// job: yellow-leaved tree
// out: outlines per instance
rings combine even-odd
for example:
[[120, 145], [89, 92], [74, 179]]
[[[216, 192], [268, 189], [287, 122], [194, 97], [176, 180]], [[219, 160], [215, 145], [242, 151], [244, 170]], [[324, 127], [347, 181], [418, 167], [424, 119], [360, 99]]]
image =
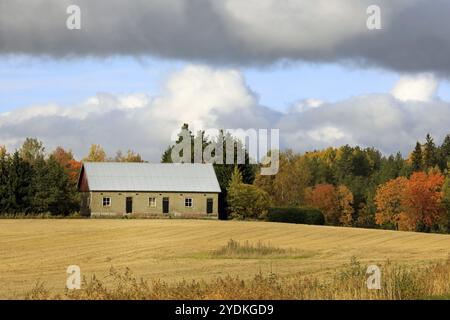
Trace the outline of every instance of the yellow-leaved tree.
[[344, 226], [351, 226], [353, 221], [353, 215], [354, 211], [353, 204], [354, 198], [352, 193], [346, 186], [342, 185], [340, 185], [337, 189], [338, 200], [339, 204], [340, 216], [339, 222]]
[[103, 148], [103, 147], [97, 144], [92, 144], [89, 150], [88, 156], [83, 159], [84, 162], [103, 162], [107, 161], [106, 153]]

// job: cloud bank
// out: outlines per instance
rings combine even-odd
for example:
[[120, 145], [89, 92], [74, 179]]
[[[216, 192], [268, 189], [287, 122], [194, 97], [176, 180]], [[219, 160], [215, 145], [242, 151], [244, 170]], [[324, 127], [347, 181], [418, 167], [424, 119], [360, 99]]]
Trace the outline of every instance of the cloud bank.
[[450, 103], [440, 100], [435, 95], [437, 81], [428, 74], [407, 78], [401, 78], [391, 93], [382, 93], [356, 97], [334, 103], [330, 103], [312, 98], [296, 103], [286, 112], [280, 112], [261, 105], [256, 94], [247, 86], [241, 73], [233, 69], [216, 69], [201, 65], [191, 65], [172, 74], [167, 80], [164, 91], [158, 96], [141, 93], [122, 96], [100, 93], [79, 104], [71, 106], [47, 105], [17, 109], [0, 115], [0, 144], [6, 144], [10, 150], [19, 147], [26, 137], [39, 137], [51, 150], [59, 145], [72, 149], [78, 157], [85, 156], [91, 143], [98, 143], [104, 146], [111, 155], [119, 149], [126, 150], [130, 148], [141, 153], [145, 159], [155, 162], [159, 161], [163, 149], [169, 145], [172, 133], [186, 122], [199, 129], [220, 128], [232, 129], [265, 128], [280, 128], [281, 147], [304, 151], [347, 144], [378, 148], [386, 154], [401, 151], [405, 154], [411, 150], [418, 139], [422, 139], [429, 132], [439, 140], [449, 133]]
[[[207, 63], [238, 65], [271, 64], [278, 61], [337, 62], [376, 66], [400, 72], [430, 72], [450, 77], [450, 42], [448, 37], [450, 4], [449, 0], [332, 0], [302, 0], [290, 1], [268, 0], [194, 0], [190, 1], [180, 0], [95, 0], [1, 0], [0, 5], [0, 54], [20, 54], [57, 57], [56, 58], [127, 55], [143, 56], [148, 55]], [[66, 28], [66, 7], [75, 3], [81, 7], [82, 30], [72, 31]], [[381, 7], [383, 30], [369, 31], [366, 26], [368, 6], [375, 4]]]

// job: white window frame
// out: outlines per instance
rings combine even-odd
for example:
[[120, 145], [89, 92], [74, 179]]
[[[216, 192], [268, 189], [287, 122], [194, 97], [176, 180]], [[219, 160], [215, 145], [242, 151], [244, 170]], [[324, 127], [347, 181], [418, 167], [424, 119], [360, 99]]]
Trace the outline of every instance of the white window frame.
[[103, 207], [111, 207], [112, 201], [111, 197], [103, 197], [102, 199], [102, 203]]
[[149, 207], [154, 208], [158, 207], [157, 206], [156, 197], [149, 197]]
[[[188, 208], [192, 208], [193, 206], [193, 198], [187, 197], [184, 199], [185, 207]], [[190, 202], [190, 205], [187, 204]]]

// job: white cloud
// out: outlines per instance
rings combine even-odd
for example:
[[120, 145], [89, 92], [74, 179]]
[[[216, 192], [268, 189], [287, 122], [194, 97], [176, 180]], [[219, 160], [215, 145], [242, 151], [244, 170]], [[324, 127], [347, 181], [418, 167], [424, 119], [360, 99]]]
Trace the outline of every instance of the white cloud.
[[[79, 158], [85, 155], [91, 143], [98, 143], [104, 146], [110, 155], [119, 149], [126, 150], [131, 148], [140, 153], [149, 161], [159, 161], [162, 152], [170, 143], [172, 132], [186, 122], [199, 129], [220, 128], [228, 129], [269, 128], [280, 129], [281, 147], [303, 151], [347, 144], [375, 147], [386, 153], [393, 153], [400, 150], [405, 153], [411, 150], [418, 139], [422, 139], [429, 132], [439, 140], [449, 133], [450, 104], [434, 98], [434, 90], [429, 77], [427, 81], [408, 81], [402, 80], [395, 97], [391, 93], [366, 95], [334, 103], [327, 103], [313, 99], [302, 100], [285, 114], [260, 105], [257, 98], [247, 86], [241, 73], [233, 69], [217, 69], [194, 65], [182, 69], [168, 77], [163, 93], [157, 97], [142, 93], [118, 96], [102, 92], [78, 104], [68, 107], [54, 105], [34, 106], [5, 113], [0, 116], [0, 144], [6, 144], [10, 150], [17, 147], [27, 137], [36, 137], [44, 141], [49, 151], [59, 145], [72, 149]], [[408, 92], [412, 86], [422, 93], [418, 96], [405, 93], [398, 97], [399, 92]]]
[[150, 99], [148, 95], [143, 93], [137, 93], [135, 94], [119, 96], [119, 107], [121, 107], [125, 109], [135, 109], [142, 108], [148, 105], [150, 101]]
[[399, 100], [404, 101], [419, 101], [426, 102], [432, 100], [435, 96], [439, 86], [439, 82], [433, 74], [429, 73], [414, 75], [409, 75], [401, 77], [394, 87], [392, 91], [392, 95]]
[[394, 153], [401, 150], [405, 155], [411, 150], [417, 140], [423, 140], [426, 134], [430, 133], [439, 141], [450, 132], [447, 122], [450, 117], [450, 104], [439, 100], [407, 102], [395, 99], [389, 94], [372, 94], [325, 105], [298, 113], [290, 113], [283, 117], [278, 124], [284, 134], [286, 145], [297, 150], [310, 150], [332, 146], [339, 146], [344, 144], [359, 145], [363, 147], [375, 147], [386, 153]]
[[250, 92], [245, 83], [242, 75], [236, 70], [217, 70], [202, 66], [188, 66], [183, 70], [172, 75], [167, 81], [165, 95], [155, 98], [152, 102], [152, 109], [155, 116], [159, 119], [181, 123], [186, 122], [200, 128], [204, 128], [209, 126], [213, 126], [217, 123], [219, 115], [232, 114], [235, 112], [243, 112], [253, 106], [257, 103], [255, 98]]
[[311, 108], [316, 108], [322, 106], [325, 102], [321, 100], [312, 98], [310, 99], [306, 99], [302, 100], [297, 103], [292, 107], [290, 109], [291, 112], [302, 112], [307, 110]]
[[308, 131], [308, 136], [319, 142], [326, 142], [330, 144], [332, 144], [337, 141], [338, 141], [346, 136], [344, 132], [343, 131], [335, 127], [331, 126], [326, 126]]
[[224, 128], [228, 125], [253, 123], [259, 124], [267, 119], [268, 112], [261, 118], [258, 114], [265, 108], [257, 109], [257, 100], [247, 87], [241, 74], [235, 70], [219, 70], [201, 66], [189, 66], [169, 76], [163, 95], [152, 97], [144, 93], [117, 96], [106, 93], [101, 93], [69, 108], [55, 105], [33, 106], [16, 110], [3, 114], [0, 118], [0, 144], [7, 144], [9, 149], [19, 147], [18, 142], [29, 136], [37, 137], [43, 140], [50, 150], [60, 145], [73, 149], [78, 158], [85, 154], [90, 144], [99, 143], [105, 146], [111, 154], [118, 149], [132, 148], [142, 153], [148, 160], [157, 161], [163, 149], [170, 144], [171, 133], [180, 128], [183, 123], [189, 123], [192, 129], [215, 128]]
[[18, 112], [12, 111], [7, 112], [2, 114], [2, 117], [0, 117], [0, 126], [3, 124], [13, 122], [11, 121], [17, 122], [21, 122], [37, 117], [43, 117], [55, 115], [61, 111], [59, 106], [52, 104], [41, 106], [34, 106], [26, 108]]

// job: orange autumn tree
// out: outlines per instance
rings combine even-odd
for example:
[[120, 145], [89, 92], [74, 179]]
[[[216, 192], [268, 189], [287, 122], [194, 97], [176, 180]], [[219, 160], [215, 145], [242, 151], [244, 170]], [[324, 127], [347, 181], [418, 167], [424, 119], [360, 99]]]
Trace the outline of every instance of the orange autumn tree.
[[335, 187], [330, 184], [321, 184], [317, 185], [313, 188], [308, 189], [306, 197], [306, 201], [308, 205], [321, 210], [324, 215], [326, 224], [330, 225], [334, 225], [338, 224], [339, 220], [339, 203]]
[[326, 224], [331, 225], [339, 225], [350, 226], [352, 222], [352, 216], [354, 212], [353, 206], [353, 195], [347, 187], [342, 185], [338, 187], [336, 187], [330, 184], [319, 184], [313, 188], [309, 188], [306, 197], [306, 203], [310, 206], [321, 210], [325, 218]]
[[68, 172], [70, 180], [76, 185], [77, 185], [78, 181], [78, 179], [82, 165], [82, 162], [74, 159], [73, 159], [71, 160], [70, 160], [67, 166], [68, 168]]
[[53, 151], [52, 155], [55, 159], [64, 169], [69, 178], [73, 185], [76, 185], [77, 183], [79, 172], [81, 168], [81, 162], [75, 160], [73, 154], [70, 150], [68, 151], [64, 150], [62, 147], [58, 147]]
[[442, 189], [445, 179], [443, 175], [438, 172], [431, 172], [427, 174], [423, 172], [416, 172], [408, 179], [401, 177], [390, 181], [383, 185], [379, 186], [374, 200], [377, 207], [376, 222], [379, 225], [392, 225], [395, 229], [413, 231], [429, 231], [435, 228], [443, 217], [444, 211], [442, 200], [443, 194]]
[[391, 180], [384, 184], [379, 186], [374, 199], [377, 209], [375, 216], [375, 220], [376, 224], [380, 225], [384, 225], [391, 226], [398, 231], [399, 227], [399, 223], [403, 210], [402, 204], [403, 200], [403, 194], [409, 180], [403, 177], [396, 178], [398, 179]]
[[408, 230], [429, 231], [435, 227], [442, 218], [443, 214], [442, 198], [443, 196], [442, 188], [445, 180], [445, 178], [440, 172], [431, 172], [427, 174], [423, 172], [415, 172], [408, 181], [403, 196], [402, 203], [404, 211], [401, 217], [401, 221], [402, 229]]

